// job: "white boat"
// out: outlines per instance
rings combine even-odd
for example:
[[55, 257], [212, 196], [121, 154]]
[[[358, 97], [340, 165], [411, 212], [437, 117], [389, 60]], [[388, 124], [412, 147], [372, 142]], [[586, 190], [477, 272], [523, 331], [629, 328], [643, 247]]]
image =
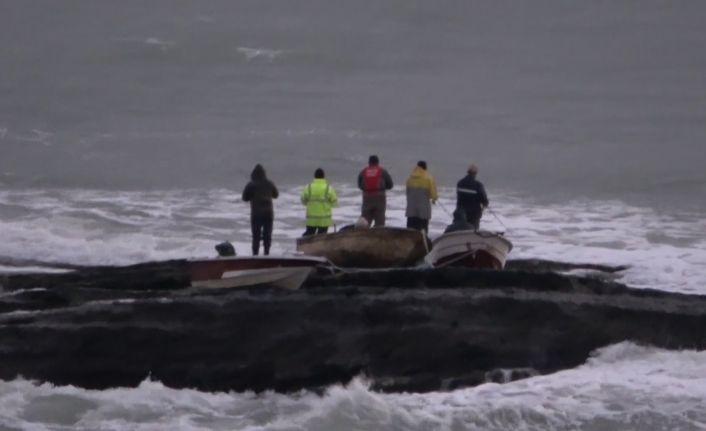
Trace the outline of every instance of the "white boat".
[[191, 286], [199, 288], [225, 288], [267, 286], [276, 287], [294, 290], [299, 288], [316, 267], [330, 265], [326, 259], [312, 256], [255, 256], [251, 257], [222, 257], [210, 259], [188, 260], [191, 279]]
[[432, 249], [425, 257], [425, 262], [434, 267], [456, 266], [476, 268], [502, 269], [505, 265], [507, 254], [512, 250], [512, 243], [500, 233], [480, 230], [460, 230], [443, 234], [432, 241]]

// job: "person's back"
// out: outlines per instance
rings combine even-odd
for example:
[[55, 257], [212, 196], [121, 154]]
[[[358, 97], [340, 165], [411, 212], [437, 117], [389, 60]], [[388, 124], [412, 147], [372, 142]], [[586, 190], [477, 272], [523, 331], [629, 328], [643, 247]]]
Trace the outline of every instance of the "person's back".
[[407, 227], [422, 230], [428, 230], [428, 224], [431, 217], [431, 203], [436, 202], [438, 196], [435, 182], [433, 178], [427, 171], [427, 166], [425, 161], [419, 161], [408, 178], [406, 184], [406, 190], [407, 204], [405, 214], [407, 218]]
[[273, 217], [273, 199], [277, 198], [279, 193], [274, 183], [267, 178], [264, 168], [258, 163], [251, 173], [251, 180], [246, 186], [243, 192], [243, 200], [250, 203], [251, 209], [251, 216], [258, 217]]
[[489, 205], [489, 203], [484, 186], [480, 181], [476, 180], [478, 170], [475, 165], [471, 165], [468, 170], [467, 175], [457, 183], [457, 207], [462, 208], [465, 213], [467, 221], [473, 225], [477, 230], [479, 227], [479, 223], [482, 216], [483, 209]]
[[251, 211], [252, 251], [254, 255], [258, 255], [260, 238], [263, 242], [265, 256], [269, 254], [274, 215], [273, 204], [272, 200], [278, 197], [279, 193], [274, 183], [267, 178], [264, 168], [258, 163], [251, 173], [251, 180], [246, 186], [242, 194], [242, 200], [250, 203]]
[[367, 220], [370, 225], [374, 222], [375, 226], [385, 226], [386, 198], [386, 190], [393, 189], [393, 182], [389, 174], [384, 168], [379, 165], [379, 160], [377, 156], [373, 155], [369, 159], [369, 165], [360, 172], [357, 180], [359, 189], [362, 190], [363, 200], [362, 204], [361, 215]]
[[306, 229], [304, 236], [320, 233], [326, 233], [329, 227], [333, 224], [332, 215], [332, 208], [337, 206], [337, 195], [335, 189], [326, 181], [324, 171], [319, 167], [315, 172], [313, 181], [303, 188], [301, 195], [301, 203], [306, 206]]

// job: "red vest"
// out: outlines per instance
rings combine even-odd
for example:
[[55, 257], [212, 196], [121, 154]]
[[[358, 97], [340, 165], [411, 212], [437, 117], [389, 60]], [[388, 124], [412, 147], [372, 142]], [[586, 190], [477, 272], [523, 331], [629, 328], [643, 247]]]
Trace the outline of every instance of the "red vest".
[[371, 165], [363, 170], [363, 176], [364, 190], [368, 192], [378, 191], [381, 190], [380, 184], [382, 179], [383, 174], [383, 170], [380, 166], [376, 165]]

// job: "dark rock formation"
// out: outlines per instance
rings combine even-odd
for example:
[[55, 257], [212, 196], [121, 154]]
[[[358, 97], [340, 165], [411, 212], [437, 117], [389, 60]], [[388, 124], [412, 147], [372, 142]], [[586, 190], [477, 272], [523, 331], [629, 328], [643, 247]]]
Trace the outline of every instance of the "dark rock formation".
[[610, 272], [613, 268], [586, 268], [536, 261], [517, 263], [517, 270], [495, 271], [449, 269], [369, 271], [315, 276], [299, 292], [256, 287], [248, 290], [199, 290], [183, 288], [188, 284], [183, 260], [118, 268], [80, 268], [68, 274], [7, 276], [0, 280], [5, 290], [0, 299], [0, 379], [11, 379], [17, 376], [91, 388], [136, 385], [148, 376], [171, 387], [190, 387], [205, 390], [280, 390], [314, 389], [366, 374], [381, 391], [428, 391], [524, 377], [578, 366], [596, 348], [626, 340], [673, 349], [706, 347], [706, 297], [634, 289], [600, 278], [562, 275], [545, 270], [589, 269]]

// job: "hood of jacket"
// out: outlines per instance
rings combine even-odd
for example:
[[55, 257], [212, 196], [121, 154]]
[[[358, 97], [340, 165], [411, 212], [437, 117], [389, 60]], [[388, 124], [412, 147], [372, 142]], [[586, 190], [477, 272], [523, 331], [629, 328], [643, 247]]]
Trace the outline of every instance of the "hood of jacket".
[[429, 175], [427, 171], [421, 167], [419, 166], [415, 166], [412, 171], [410, 175], [410, 179], [414, 178], [415, 179], [427, 178]]
[[261, 181], [266, 179], [266, 173], [264, 169], [261, 164], [256, 164], [251, 174], [251, 180], [254, 181]]

